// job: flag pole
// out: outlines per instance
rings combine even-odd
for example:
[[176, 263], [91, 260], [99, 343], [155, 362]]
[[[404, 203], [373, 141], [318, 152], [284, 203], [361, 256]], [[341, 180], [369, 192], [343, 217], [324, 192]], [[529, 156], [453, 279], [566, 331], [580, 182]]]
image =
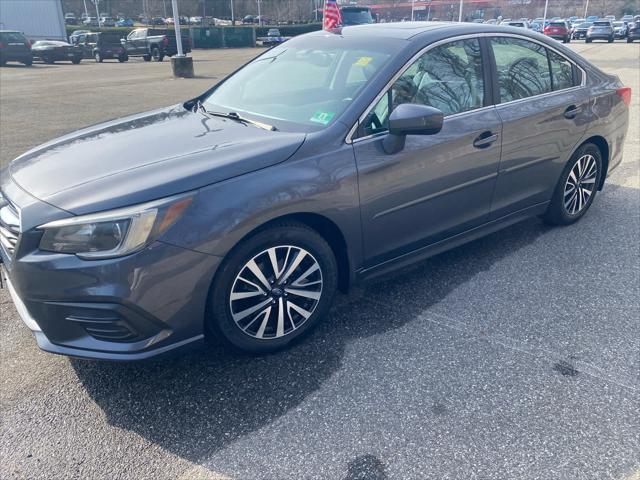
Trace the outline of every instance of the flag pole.
[[460, 0], [459, 13], [459, 17], [458, 21], [459, 23], [462, 22], [463, 8], [463, 0]]

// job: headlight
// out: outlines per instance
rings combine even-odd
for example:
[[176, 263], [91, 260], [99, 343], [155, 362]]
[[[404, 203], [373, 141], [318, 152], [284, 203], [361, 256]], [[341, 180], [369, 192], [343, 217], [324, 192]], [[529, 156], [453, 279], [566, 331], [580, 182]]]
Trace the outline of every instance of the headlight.
[[181, 217], [191, 202], [193, 197], [183, 195], [126, 208], [95, 214], [74, 217], [48, 223], [37, 228], [44, 231], [39, 248], [45, 251], [74, 254], [83, 259], [100, 259], [117, 257], [127, 255], [143, 248], [163, 233]]

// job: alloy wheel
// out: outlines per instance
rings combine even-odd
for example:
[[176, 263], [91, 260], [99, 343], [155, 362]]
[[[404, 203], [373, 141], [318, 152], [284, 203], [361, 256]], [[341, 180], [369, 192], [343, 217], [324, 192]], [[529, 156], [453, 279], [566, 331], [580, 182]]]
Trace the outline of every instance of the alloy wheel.
[[232, 286], [229, 301], [231, 315], [235, 323], [245, 334], [258, 339], [278, 339], [295, 331], [310, 318], [318, 305], [322, 294], [323, 284], [322, 270], [319, 263], [310, 252], [302, 248], [290, 245], [281, 245], [269, 248], [257, 254], [244, 265], [236, 277]]
[[596, 187], [596, 182], [598, 171], [596, 160], [592, 155], [586, 154], [579, 158], [574, 165], [570, 172], [565, 185], [563, 199], [566, 212], [571, 215], [576, 215], [585, 209]]

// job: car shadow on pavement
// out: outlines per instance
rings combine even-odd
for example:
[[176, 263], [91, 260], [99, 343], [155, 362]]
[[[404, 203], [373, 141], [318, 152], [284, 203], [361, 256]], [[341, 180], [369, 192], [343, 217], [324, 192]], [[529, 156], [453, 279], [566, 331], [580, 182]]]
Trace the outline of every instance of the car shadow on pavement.
[[[406, 308], [402, 297], [392, 300], [382, 312], [380, 305], [372, 300], [376, 292], [390, 288], [421, 289], [420, 310], [424, 313], [455, 289], [495, 263], [532, 243], [550, 228], [537, 219], [532, 219], [420, 263], [409, 270], [378, 281], [339, 297], [329, 317], [309, 336], [288, 350], [260, 357], [244, 356], [232, 353], [216, 345], [185, 355], [130, 364], [94, 362], [71, 359], [71, 364], [88, 393], [104, 412], [110, 424], [136, 433], [167, 450], [192, 462], [202, 463], [212, 454], [248, 434], [269, 424], [300, 404], [340, 368], [345, 347], [355, 340], [390, 331], [418, 319], [419, 312]], [[386, 478], [378, 462], [361, 458], [350, 466], [347, 478]], [[375, 470], [377, 476], [363, 477], [358, 473], [362, 468]]]

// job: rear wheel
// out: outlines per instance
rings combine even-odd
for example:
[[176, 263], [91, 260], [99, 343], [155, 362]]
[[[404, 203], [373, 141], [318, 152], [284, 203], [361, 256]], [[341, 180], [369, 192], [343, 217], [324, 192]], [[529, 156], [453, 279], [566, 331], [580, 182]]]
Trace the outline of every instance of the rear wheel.
[[567, 164], [559, 180], [548, 208], [543, 217], [546, 222], [555, 225], [568, 225], [577, 221], [584, 215], [591, 205], [596, 195], [602, 174], [602, 154], [596, 145], [588, 143], [578, 149]]
[[94, 58], [97, 63], [101, 63], [103, 62], [103, 58], [99, 51], [98, 51], [94, 53]]
[[164, 57], [164, 56], [160, 51], [160, 49], [156, 47], [152, 49], [151, 55], [154, 61], [158, 62], [162, 62]]
[[145, 62], [149, 62], [151, 59], [151, 55], [147, 54], [143, 55], [142, 57]]
[[128, 61], [128, 55], [123, 55], [125, 54], [118, 56], [118, 61], [121, 63]]
[[77, 65], [78, 64], [80, 63], [82, 59], [79, 57], [72, 59], [72, 63]]
[[48, 57], [43, 57], [43, 61], [47, 64], [54, 64], [55, 62], [56, 61], [52, 58]]
[[238, 245], [221, 266], [211, 290], [210, 300], [212, 317], [208, 320], [212, 331], [236, 349], [256, 353], [265, 353], [281, 349], [307, 333], [322, 320], [329, 310], [337, 287], [337, 264], [331, 248], [319, 234], [304, 225], [296, 223], [286, 223], [265, 229]]
[[591, 43], [592, 41], [593, 40], [589, 38], [585, 38], [585, 42], [587, 43]]
[[33, 65], [33, 58], [29, 58], [23, 62], [25, 66], [29, 67]]
[[627, 37], [627, 43], [632, 43], [633, 41], [633, 39], [629, 37]]
[[614, 37], [612, 36], [613, 37], [609, 37], [608, 42], [609, 43], [613, 43], [614, 41]]

